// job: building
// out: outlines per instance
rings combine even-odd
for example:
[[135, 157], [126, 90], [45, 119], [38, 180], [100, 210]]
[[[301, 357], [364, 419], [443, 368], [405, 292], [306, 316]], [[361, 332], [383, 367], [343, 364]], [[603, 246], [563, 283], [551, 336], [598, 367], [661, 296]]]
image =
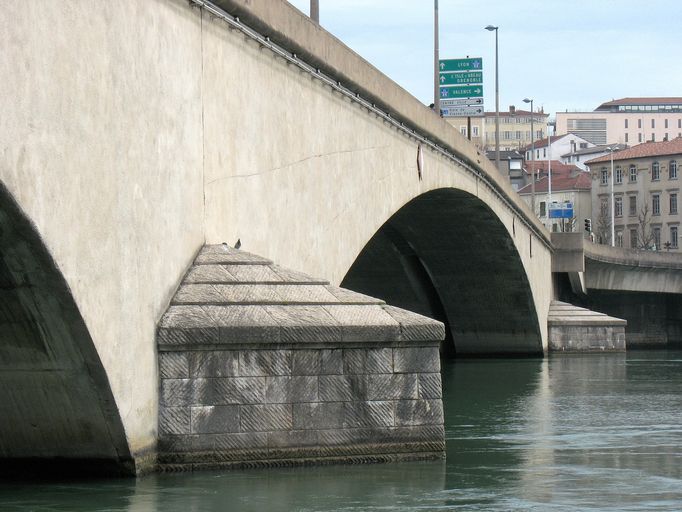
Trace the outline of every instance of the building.
[[[534, 141], [523, 148], [526, 161], [537, 160], [535, 161], [543, 160], [558, 159], [561, 155], [581, 149], [586, 149], [594, 146], [594, 144], [576, 135], [570, 134], [564, 134], [549, 137]], [[534, 148], [535, 154], [534, 158], [531, 158], [531, 153]]]
[[[508, 111], [499, 113], [500, 151], [517, 151], [531, 142], [531, 117], [533, 121], [533, 128], [536, 140], [546, 138], [548, 131], [548, 115], [541, 111], [533, 114], [529, 111], [517, 110], [514, 106], [510, 106]], [[471, 141], [481, 148], [487, 150], [494, 150], [496, 146], [495, 141], [496, 125], [495, 121], [496, 117], [496, 112], [485, 112], [485, 117], [471, 117]], [[460, 131], [464, 136], [468, 136], [468, 117], [450, 117], [445, 120]]]
[[[535, 195], [536, 213], [541, 222], [552, 232], [571, 232], [583, 229], [582, 225], [583, 219], [592, 217], [592, 202], [591, 195], [592, 181], [590, 173], [586, 172], [575, 166], [563, 164], [558, 161], [551, 161], [551, 195], [550, 190], [549, 170], [550, 164], [547, 160], [542, 162], [533, 162], [533, 166], [528, 169], [535, 168], [539, 178], [535, 185]], [[570, 204], [573, 208], [571, 217], [565, 218], [550, 218], [550, 209], [563, 209], [564, 212], [569, 211], [564, 207]], [[530, 183], [518, 191], [519, 195], [530, 205], [532, 201], [532, 187]]]
[[682, 161], [682, 136], [669, 141], [643, 143], [613, 154], [613, 174], [611, 170], [611, 159], [609, 154], [585, 162], [592, 174], [593, 229], [602, 243], [610, 243], [610, 224], [611, 206], [614, 212], [615, 245], [633, 248], [679, 250], [679, 238], [680, 220], [679, 205], [680, 183], [678, 167]]
[[556, 117], [556, 134], [574, 133], [598, 146], [615, 143], [632, 145], [652, 141], [670, 140], [682, 136], [682, 97], [650, 97], [646, 98], [624, 98], [604, 103], [591, 112], [557, 112]]
[[621, 151], [628, 148], [628, 145], [619, 144], [615, 144], [610, 146], [606, 145], [594, 146], [576, 150], [561, 156], [561, 161], [562, 163], [575, 165], [585, 171], [587, 170], [586, 161], [610, 154], [611, 150], [616, 151]]
[[[504, 176], [508, 176], [510, 182], [515, 191], [528, 184], [527, 174], [523, 168], [524, 159], [522, 154], [517, 151], [500, 151], [500, 171]], [[496, 154], [495, 150], [486, 151], [486, 157], [494, 163], [496, 159]]]

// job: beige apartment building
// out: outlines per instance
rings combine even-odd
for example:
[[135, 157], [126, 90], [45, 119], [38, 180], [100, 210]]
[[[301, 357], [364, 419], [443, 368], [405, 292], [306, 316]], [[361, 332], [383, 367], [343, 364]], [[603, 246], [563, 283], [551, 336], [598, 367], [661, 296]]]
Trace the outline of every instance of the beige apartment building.
[[647, 97], [643, 98], [624, 98], [603, 103], [592, 112], [556, 112], [556, 134], [564, 134], [571, 133], [579, 136], [596, 145], [615, 144], [635, 145], [646, 142], [655, 142], [672, 139], [682, 136], [682, 97]]
[[[533, 114], [529, 111], [519, 110], [511, 105], [508, 111], [499, 113], [500, 151], [517, 151], [531, 143], [531, 116], [533, 120], [533, 129], [535, 133], [534, 140], [540, 140], [546, 137], [548, 132], [548, 115], [541, 111]], [[495, 150], [496, 112], [485, 112], [485, 117], [471, 117], [471, 141], [483, 150]], [[452, 117], [445, 120], [459, 130], [464, 136], [468, 136], [467, 117]]]
[[623, 247], [678, 251], [680, 223], [679, 203], [680, 189], [679, 167], [682, 162], [682, 136], [668, 141], [644, 143], [625, 150], [613, 153], [613, 172], [611, 168], [611, 158], [609, 154], [585, 162], [593, 179], [592, 196], [593, 210], [592, 225], [593, 231], [601, 243], [610, 244], [610, 208], [613, 203], [614, 213], [615, 245]]

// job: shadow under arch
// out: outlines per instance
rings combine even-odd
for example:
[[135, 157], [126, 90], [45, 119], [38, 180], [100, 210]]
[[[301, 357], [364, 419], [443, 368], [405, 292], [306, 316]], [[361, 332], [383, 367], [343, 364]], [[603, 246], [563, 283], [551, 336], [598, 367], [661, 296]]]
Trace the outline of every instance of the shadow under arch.
[[444, 355], [493, 355], [500, 354], [539, 355], [543, 353], [540, 328], [528, 278], [513, 240], [495, 213], [479, 198], [459, 189], [443, 188], [425, 193], [407, 203], [384, 224], [363, 248], [343, 280], [341, 286], [382, 299], [391, 304], [440, 320], [446, 324], [446, 338], [443, 348]]
[[35, 228], [4, 185], [0, 181], [0, 475], [18, 477], [40, 475], [96, 474], [119, 475], [135, 474], [135, 469], [123, 427], [106, 374], [88, 330], [66, 282]]

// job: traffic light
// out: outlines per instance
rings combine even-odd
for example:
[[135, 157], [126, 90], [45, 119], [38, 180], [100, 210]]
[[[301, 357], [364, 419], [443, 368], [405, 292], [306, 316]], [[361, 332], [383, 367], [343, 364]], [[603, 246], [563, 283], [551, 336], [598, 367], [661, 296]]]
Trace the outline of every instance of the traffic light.
[[585, 231], [589, 233], [593, 232], [592, 231], [591, 224], [591, 219], [587, 218], [584, 221]]

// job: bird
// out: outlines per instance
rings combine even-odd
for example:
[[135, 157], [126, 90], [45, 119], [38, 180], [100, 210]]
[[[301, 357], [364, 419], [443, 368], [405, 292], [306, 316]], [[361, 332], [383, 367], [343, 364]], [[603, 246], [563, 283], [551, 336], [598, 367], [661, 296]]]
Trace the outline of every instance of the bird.
[[240, 249], [241, 245], [241, 241], [242, 240], [238, 239], [235, 244], [234, 247], [236, 249]]

